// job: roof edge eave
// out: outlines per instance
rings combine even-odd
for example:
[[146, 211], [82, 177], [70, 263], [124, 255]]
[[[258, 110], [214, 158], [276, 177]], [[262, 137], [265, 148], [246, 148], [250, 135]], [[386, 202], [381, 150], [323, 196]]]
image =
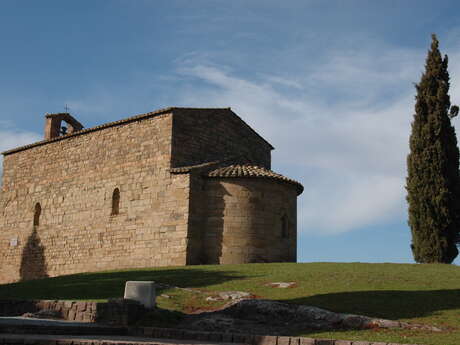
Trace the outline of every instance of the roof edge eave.
[[[262, 140], [266, 143], [271, 150], [275, 149], [270, 143], [259, 134], [250, 126], [237, 114], [229, 107], [216, 108], [172, 107], [166, 107], [151, 112], [135, 115], [127, 118], [80, 130], [73, 133], [61, 136], [46, 140], [44, 140], [14, 148], [1, 152], [3, 156], [26, 150], [35, 147], [45, 145], [49, 143], [55, 142], [97, 131], [112, 127], [113, 127], [159, 115], [167, 113], [172, 113], [174, 116], [174, 111], [187, 110], [226, 110], [230, 112], [235, 116], [246, 126]], [[46, 114], [51, 116], [57, 114]]]
[[26, 150], [35, 147], [45, 145], [49, 143], [55, 142], [97, 131], [105, 129], [148, 118], [168, 113], [173, 113], [177, 107], [166, 107], [168, 108], [163, 108], [150, 112], [136, 115], [123, 119], [88, 128], [83, 129], [70, 134], [65, 135], [46, 140], [39, 141], [34, 143], [18, 147], [8, 150], [1, 152], [3, 156]]
[[278, 183], [287, 184], [293, 186], [297, 191], [297, 195], [298, 195], [302, 194], [304, 190], [304, 186], [299, 182], [294, 180], [286, 180], [272, 177], [264, 176], [204, 176], [205, 178], [210, 179], [257, 179], [268, 180], [273, 181]]

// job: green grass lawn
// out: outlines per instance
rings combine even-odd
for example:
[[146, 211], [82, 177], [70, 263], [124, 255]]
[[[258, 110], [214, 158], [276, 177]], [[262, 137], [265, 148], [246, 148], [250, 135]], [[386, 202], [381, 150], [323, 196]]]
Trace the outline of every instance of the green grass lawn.
[[[217, 291], [237, 290], [250, 292], [258, 297], [282, 301], [289, 303], [312, 305], [338, 312], [361, 314], [369, 316], [438, 326], [446, 330], [440, 333], [421, 331], [397, 330], [375, 330], [302, 333], [296, 334], [310, 337], [440, 345], [460, 345], [460, 267], [452, 265], [433, 264], [427, 265], [405, 264], [325, 263], [308, 263], [302, 264], [277, 263], [273, 264], [262, 264], [174, 267], [78, 274], [6, 285], [0, 285], [0, 299], [59, 299], [104, 300], [110, 298], [123, 296], [124, 284], [126, 280], [150, 280], [169, 285], [198, 289], [206, 292], [205, 295], [177, 289], [160, 289], [157, 294], [169, 294], [172, 298], [157, 297], [158, 307], [185, 312], [201, 308], [213, 307], [209, 302], [204, 302], [204, 297]], [[268, 287], [267, 282], [287, 282], [296, 281], [296, 287], [284, 289]]]

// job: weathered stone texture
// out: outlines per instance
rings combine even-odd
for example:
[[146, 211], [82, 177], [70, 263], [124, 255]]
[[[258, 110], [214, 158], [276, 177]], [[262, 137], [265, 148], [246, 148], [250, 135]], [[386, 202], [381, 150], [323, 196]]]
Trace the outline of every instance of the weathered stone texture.
[[[232, 264], [254, 262], [295, 262], [297, 237], [296, 224], [296, 203], [297, 193], [295, 187], [284, 183], [279, 183], [265, 179], [224, 178], [207, 180], [205, 185], [206, 203], [206, 216], [204, 220], [203, 237], [204, 254], [208, 263], [219, 264]], [[288, 222], [287, 233], [283, 234], [282, 216], [285, 216]]]
[[110, 300], [107, 302], [100, 302], [49, 300], [0, 300], [0, 316], [5, 317], [20, 316], [30, 314], [29, 317], [40, 318], [44, 318], [39, 314], [42, 312], [56, 312], [56, 318], [70, 321], [89, 322], [93, 322], [109, 324], [124, 325], [132, 324], [144, 315], [148, 310], [144, 308], [141, 304], [131, 300], [121, 300]]
[[183, 166], [202, 163], [202, 162], [218, 160], [237, 155], [243, 155], [255, 163], [270, 169], [271, 163], [271, 151], [273, 147], [246, 124], [233, 112], [229, 109], [181, 109], [174, 112], [173, 148], [172, 163], [173, 167]]
[[[4, 156], [4, 171], [0, 226], [0, 281], [4, 282], [81, 272], [108, 269], [153, 266], [184, 265], [186, 261], [189, 175], [170, 175], [172, 116], [165, 114], [148, 119], [69, 138]], [[112, 203], [112, 194], [115, 188], [120, 189], [120, 206], [118, 215], [111, 215]], [[40, 225], [33, 227], [34, 211], [37, 202], [41, 205]], [[37, 254], [44, 257], [41, 267], [37, 267]], [[35, 227], [36, 231], [35, 243], [29, 242]], [[11, 246], [11, 240], [18, 237], [18, 246]], [[38, 246], [44, 249], [41, 253], [35, 253]]]

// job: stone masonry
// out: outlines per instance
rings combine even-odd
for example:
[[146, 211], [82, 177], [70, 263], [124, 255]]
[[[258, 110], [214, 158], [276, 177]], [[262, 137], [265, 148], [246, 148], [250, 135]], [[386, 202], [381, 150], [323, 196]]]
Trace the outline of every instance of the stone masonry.
[[[304, 190], [300, 184], [270, 171], [272, 146], [229, 109], [168, 108], [87, 129], [69, 114], [46, 114], [45, 140], [4, 152], [2, 189], [0, 195], [0, 283], [82, 272], [91, 272], [103, 270], [190, 264], [296, 261], [296, 197]], [[260, 173], [244, 176], [211, 176], [210, 172], [232, 164], [255, 167]], [[62, 120], [68, 123], [67, 131], [59, 127]]]

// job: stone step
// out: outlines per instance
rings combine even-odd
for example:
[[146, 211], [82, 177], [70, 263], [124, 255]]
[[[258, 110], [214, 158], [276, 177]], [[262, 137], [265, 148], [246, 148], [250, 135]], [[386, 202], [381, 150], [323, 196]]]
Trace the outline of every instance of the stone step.
[[84, 345], [150, 345], [218, 345], [216, 344], [225, 345], [225, 343], [209, 342], [185, 340], [171, 340], [124, 336], [110, 336], [94, 335], [90, 336], [66, 335], [45, 335], [13, 334], [4, 334], [0, 333], [0, 344], [5, 345]]
[[68, 335], [127, 335], [129, 330], [125, 327], [115, 327], [90, 323], [72, 322], [53, 320], [42, 320], [19, 318], [2, 318], [0, 320], [0, 333], [19, 334], [46, 334], [51, 335], [55, 334]]

